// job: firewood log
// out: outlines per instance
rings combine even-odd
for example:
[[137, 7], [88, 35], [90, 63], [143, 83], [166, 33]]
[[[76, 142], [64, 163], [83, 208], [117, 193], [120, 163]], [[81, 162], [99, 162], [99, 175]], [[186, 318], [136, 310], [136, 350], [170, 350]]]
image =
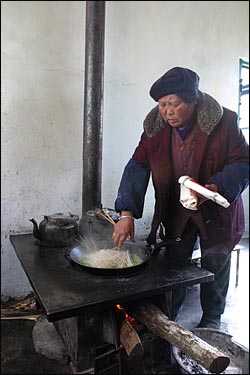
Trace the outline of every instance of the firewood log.
[[141, 355], [143, 352], [143, 347], [140, 339], [137, 333], [133, 327], [131, 325], [127, 319], [124, 319], [124, 320], [121, 327], [120, 334], [120, 339], [121, 343], [125, 349], [127, 354], [127, 355], [132, 357]]
[[226, 369], [230, 362], [230, 358], [226, 355], [197, 336], [189, 330], [177, 323], [169, 319], [156, 305], [149, 304], [139, 306], [136, 310], [136, 319], [142, 323], [151, 331], [156, 335], [166, 340], [176, 346], [192, 359], [197, 362], [210, 372], [215, 373], [220, 373]]

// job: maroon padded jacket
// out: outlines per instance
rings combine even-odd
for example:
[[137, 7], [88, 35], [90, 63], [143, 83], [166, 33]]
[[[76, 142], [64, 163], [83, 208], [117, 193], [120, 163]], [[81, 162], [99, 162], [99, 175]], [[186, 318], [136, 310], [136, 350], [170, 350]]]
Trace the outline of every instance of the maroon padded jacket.
[[[199, 228], [204, 239], [208, 236], [216, 242], [222, 240], [231, 251], [239, 241], [244, 231], [245, 226], [243, 205], [241, 195], [231, 202], [229, 207], [225, 208], [209, 200], [200, 205], [198, 211], [191, 211], [181, 207], [179, 200], [179, 186], [172, 169], [172, 160], [175, 150], [171, 150], [171, 135], [174, 129], [165, 122], [159, 113], [157, 105], [146, 117], [144, 123], [144, 130], [139, 143], [132, 157], [151, 171], [153, 184], [155, 191], [155, 209], [150, 233], [146, 241], [151, 244], [156, 242], [156, 238], [158, 227], [162, 223], [168, 236], [181, 238], [182, 232], [189, 217], [193, 217]], [[231, 110], [221, 107], [216, 100], [207, 94], [199, 92], [199, 97], [196, 120], [194, 124], [196, 128], [195, 143], [195, 164], [196, 176], [190, 176], [203, 185], [216, 182], [216, 175], [221, 180], [224, 172], [228, 181], [227, 167], [234, 164], [236, 167], [240, 163], [249, 163], [249, 150], [248, 145], [237, 123], [237, 114]], [[233, 173], [230, 177], [232, 184], [235, 177]], [[247, 180], [244, 186], [248, 186]]]

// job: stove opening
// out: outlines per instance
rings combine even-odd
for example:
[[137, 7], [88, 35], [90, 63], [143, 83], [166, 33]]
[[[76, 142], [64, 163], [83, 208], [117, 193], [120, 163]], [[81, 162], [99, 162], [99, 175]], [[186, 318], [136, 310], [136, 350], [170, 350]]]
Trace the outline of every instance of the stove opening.
[[171, 361], [170, 344], [165, 340], [157, 336], [136, 318], [136, 312], [138, 305], [147, 302], [155, 304], [165, 312], [166, 310], [166, 300], [165, 295], [161, 295], [139, 301], [122, 304], [117, 303], [113, 308], [97, 312], [89, 312], [76, 317], [69, 318], [58, 321], [54, 323], [58, 331], [62, 338], [71, 358], [71, 366], [74, 374], [80, 373], [97, 375], [102, 374], [130, 375], [143, 374], [157, 374], [162, 373], [167, 374], [171, 367]]

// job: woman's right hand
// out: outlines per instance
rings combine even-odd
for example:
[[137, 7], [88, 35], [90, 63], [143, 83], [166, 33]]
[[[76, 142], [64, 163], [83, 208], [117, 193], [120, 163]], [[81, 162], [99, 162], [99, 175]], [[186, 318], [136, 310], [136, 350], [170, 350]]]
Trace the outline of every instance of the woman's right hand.
[[[134, 241], [134, 219], [132, 215], [123, 213], [121, 216], [120, 220], [114, 226], [113, 236], [112, 236], [115, 247], [116, 246], [119, 250], [122, 246], [124, 241], [129, 237], [131, 241], [135, 242]], [[128, 216], [129, 217], [124, 217], [124, 216]]]

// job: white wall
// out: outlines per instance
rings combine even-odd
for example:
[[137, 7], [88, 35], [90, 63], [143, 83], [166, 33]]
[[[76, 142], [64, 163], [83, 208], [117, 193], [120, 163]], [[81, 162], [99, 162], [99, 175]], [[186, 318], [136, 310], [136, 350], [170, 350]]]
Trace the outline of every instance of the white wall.
[[[45, 214], [70, 211], [81, 216], [83, 102], [85, 19], [85, 1], [10, 1], [1, 3], [2, 33], [2, 181], [2, 263], [2, 299], [23, 297], [32, 289], [8, 239], [11, 233], [32, 232], [32, 226], [29, 220], [33, 216], [39, 223]], [[185, 66], [197, 71], [200, 76], [200, 89], [212, 95], [225, 106], [237, 111], [238, 99], [238, 60], [240, 56], [248, 57], [249, 2], [245, 1], [203, 1], [199, 2], [165, 1], [106, 1], [106, 10], [103, 145], [103, 160], [102, 201], [104, 206], [112, 208], [123, 168], [138, 142], [144, 117], [155, 104], [148, 94], [150, 86], [164, 72], [174, 66]], [[138, 236], [144, 234], [150, 223], [154, 197], [150, 186], [147, 195], [144, 216], [136, 223]]]

